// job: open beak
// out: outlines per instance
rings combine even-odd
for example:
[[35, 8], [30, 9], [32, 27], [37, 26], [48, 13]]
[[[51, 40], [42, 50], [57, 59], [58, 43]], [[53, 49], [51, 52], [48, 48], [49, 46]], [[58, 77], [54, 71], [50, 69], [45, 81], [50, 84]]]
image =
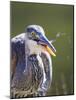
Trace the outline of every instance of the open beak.
[[56, 56], [55, 51], [56, 53], [56, 50], [52, 44], [53, 43], [49, 43], [51, 42], [44, 36], [41, 36], [39, 40], [39, 44], [43, 45], [43, 47], [44, 45], [46, 49], [51, 55]]

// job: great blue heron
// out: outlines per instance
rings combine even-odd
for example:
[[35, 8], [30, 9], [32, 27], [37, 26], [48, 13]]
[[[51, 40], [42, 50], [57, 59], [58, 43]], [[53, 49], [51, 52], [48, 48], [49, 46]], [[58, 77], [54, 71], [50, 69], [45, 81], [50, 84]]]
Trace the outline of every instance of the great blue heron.
[[11, 39], [11, 60], [11, 78], [11, 98], [30, 97], [28, 96], [46, 96], [46, 93], [51, 84], [52, 78], [52, 63], [51, 59], [50, 54], [54, 56], [56, 56], [55, 54], [56, 50], [50, 41], [46, 38], [45, 33], [42, 27], [38, 25], [30, 25], [26, 28], [25, 32], [18, 35]]

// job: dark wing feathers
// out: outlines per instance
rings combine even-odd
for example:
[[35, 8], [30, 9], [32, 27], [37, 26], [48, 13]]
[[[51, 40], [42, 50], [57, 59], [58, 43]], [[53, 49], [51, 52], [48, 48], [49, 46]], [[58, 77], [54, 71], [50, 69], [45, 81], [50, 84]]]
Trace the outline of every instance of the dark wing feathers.
[[43, 81], [40, 85], [39, 90], [38, 88], [37, 94], [40, 96], [45, 96], [47, 91], [49, 88], [51, 84], [52, 78], [52, 62], [50, 58], [50, 55], [47, 53], [41, 53], [41, 58], [43, 62], [44, 67], [44, 71], [46, 79], [46, 81]]
[[18, 61], [18, 60], [22, 59], [25, 55], [24, 56], [25, 52], [25, 44], [24, 39], [20, 38], [16, 38], [16, 37], [12, 39], [11, 40], [11, 69], [10, 67], [11, 71], [11, 78], [13, 78], [15, 71]]
[[[25, 63], [26, 63], [25, 61], [25, 42], [24, 39], [20, 39], [16, 41], [16, 39], [15, 39], [11, 41], [11, 80], [15, 81], [14, 80], [17, 80], [18, 78], [19, 77], [19, 80], [22, 77], [21, 81], [22, 81], [23, 85], [18, 86], [20, 88], [22, 86], [23, 88], [26, 87], [27, 89], [24, 89], [24, 90], [29, 91], [28, 94], [30, 93], [31, 94], [32, 91], [31, 91], [32, 88], [34, 88], [34, 90], [36, 89], [37, 91], [35, 91], [35, 94], [33, 94], [35, 96], [37, 95], [37, 96], [45, 96], [45, 93], [46, 93], [47, 89], [48, 89], [51, 83], [51, 79], [52, 79], [52, 63], [51, 63], [50, 55], [48, 59], [48, 55], [46, 53], [41, 53], [41, 56], [40, 56], [42, 60], [44, 66], [44, 73], [42, 67], [39, 65], [39, 62], [37, 58], [37, 55], [31, 55], [31, 56], [28, 56], [28, 62], [27, 62], [28, 67], [27, 67], [28, 69], [27, 69], [27, 74], [25, 74], [25, 76], [23, 74], [20, 74], [20, 72], [18, 72], [18, 74], [14, 72], [17, 72], [20, 69], [23, 72], [24, 68], [25, 68]], [[45, 82], [41, 80], [43, 80], [43, 76], [45, 72], [46, 80]], [[26, 97], [26, 92], [24, 92], [24, 94], [21, 93], [21, 96], [25, 94], [25, 97]], [[14, 80], [13, 80], [13, 78], [15, 74], [15, 77]], [[28, 88], [26, 86], [28, 82]], [[20, 81], [18, 82], [19, 84], [18, 85], [20, 84]], [[18, 76], [18, 74], [20, 74], [20, 76]], [[23, 75], [23, 76], [21, 76], [21, 75]], [[25, 79], [24, 77], [26, 77]], [[15, 82], [17, 81], [14, 82], [17, 85]], [[23, 82], [24, 80], [25, 82]], [[20, 95], [19, 93], [18, 95]], [[26, 90], [29, 89], [29, 90]], [[29, 81], [29, 80], [31, 80]], [[33, 82], [31, 83], [31, 82]], [[11, 83], [11, 84], [13, 84]], [[26, 83], [24, 84], [24, 83]], [[18, 97], [20, 97], [18, 96]], [[26, 71], [26, 70], [25, 71]], [[16, 75], [17, 75], [17, 76]], [[29, 90], [30, 90], [30, 91]], [[31, 92], [30, 92], [31, 91]]]

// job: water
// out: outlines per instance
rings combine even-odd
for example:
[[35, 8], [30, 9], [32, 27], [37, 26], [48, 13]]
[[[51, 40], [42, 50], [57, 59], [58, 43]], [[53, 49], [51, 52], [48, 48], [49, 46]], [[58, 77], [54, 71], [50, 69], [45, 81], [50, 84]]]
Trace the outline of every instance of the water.
[[56, 41], [51, 41], [55, 47], [57, 51], [56, 54], [57, 55], [56, 57], [52, 57], [53, 65], [53, 78], [51, 88], [48, 90], [47, 95], [47, 96], [54, 95], [60, 95], [73, 94], [74, 90], [73, 89], [73, 56], [73, 23], [73, 6], [71, 5], [53, 5], [43, 4], [45, 5], [37, 4], [15, 2], [11, 2], [11, 38], [25, 31], [25, 27], [26, 27], [31, 24], [36, 24], [40, 25], [44, 28], [46, 35], [47, 36], [49, 40], [54, 40]]

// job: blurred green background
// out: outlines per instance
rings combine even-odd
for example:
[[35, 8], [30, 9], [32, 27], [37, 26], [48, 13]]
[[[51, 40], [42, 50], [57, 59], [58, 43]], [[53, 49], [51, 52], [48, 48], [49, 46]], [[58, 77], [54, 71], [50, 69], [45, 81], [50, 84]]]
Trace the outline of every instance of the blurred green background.
[[47, 36], [49, 40], [55, 39], [57, 41], [53, 43], [57, 51], [56, 55], [57, 55], [56, 57], [52, 57], [53, 65], [53, 76], [51, 88], [48, 90], [47, 95], [48, 96], [61, 95], [74, 94], [74, 76], [73, 70], [74, 72], [73, 63], [73, 34], [74, 36], [73, 29], [73, 14], [74, 6], [72, 5], [67, 5], [49, 4], [45, 4], [33, 3], [19, 2], [15, 2], [11, 1], [10, 4], [11, 11], [10, 9], [11, 17], [11, 38], [22, 32], [24, 32], [26, 27], [31, 24], [36, 24], [40, 25], [44, 28], [46, 35]]

